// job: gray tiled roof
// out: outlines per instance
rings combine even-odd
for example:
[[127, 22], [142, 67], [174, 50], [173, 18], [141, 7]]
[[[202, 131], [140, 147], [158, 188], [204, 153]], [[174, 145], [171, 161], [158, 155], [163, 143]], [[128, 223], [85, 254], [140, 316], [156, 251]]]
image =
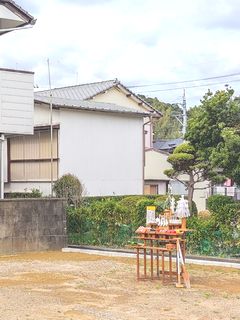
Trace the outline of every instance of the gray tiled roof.
[[182, 143], [183, 143], [184, 140], [181, 138], [176, 138], [178, 139], [164, 140], [160, 140], [162, 139], [157, 140], [153, 143], [153, 147], [156, 149], [161, 150], [170, 150], [175, 148]]
[[[75, 99], [69, 99], [56, 97], [52, 97], [52, 102], [53, 106], [64, 108], [80, 110], [97, 111], [102, 112], [121, 113], [130, 114], [138, 116], [147, 116], [150, 114], [147, 112], [140, 112], [135, 109], [121, 106], [112, 103], [98, 102], [77, 100]], [[50, 98], [46, 96], [42, 96], [37, 94], [36, 92], [34, 98], [35, 102], [36, 102], [49, 104], [50, 100]]]
[[[85, 84], [78, 85], [65, 87], [52, 89], [52, 96], [58, 98], [63, 98], [72, 99], [79, 100], [77, 99], [83, 100], [87, 100], [95, 96], [100, 93], [105, 91], [111, 88], [116, 84], [116, 80], [109, 80], [107, 81], [97, 82], [93, 83]], [[38, 95], [49, 96], [49, 90], [44, 90], [46, 91], [38, 91], [37, 93]]]
[[[120, 83], [119, 79], [113, 79], [115, 80], [110, 80], [92, 83], [83, 84], [79, 85], [65, 87], [52, 89], [52, 97], [80, 100], [88, 100], [101, 93], [116, 86], [117, 87], [121, 88], [129, 94], [135, 97], [140, 102], [145, 106], [147, 112], [155, 113], [155, 115], [161, 115], [161, 113], [153, 108], [151, 105], [135, 94], [126, 87]], [[44, 96], [49, 96], [49, 90], [42, 91], [38, 91], [37, 94]]]

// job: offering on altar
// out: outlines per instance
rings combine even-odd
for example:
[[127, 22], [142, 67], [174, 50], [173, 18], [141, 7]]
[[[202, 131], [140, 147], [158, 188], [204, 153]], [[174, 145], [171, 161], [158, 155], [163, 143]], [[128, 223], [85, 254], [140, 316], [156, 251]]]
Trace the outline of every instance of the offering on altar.
[[188, 205], [188, 201], [185, 199], [184, 198], [183, 194], [180, 199], [177, 203], [176, 211], [175, 213], [176, 217], [180, 218], [182, 221], [182, 228], [185, 229], [186, 229], [186, 218], [190, 216], [190, 213]]
[[180, 199], [177, 203], [176, 211], [175, 213], [178, 218], [185, 218], [190, 216], [190, 213], [188, 205], [188, 201], [185, 199], [184, 198], [183, 194]]
[[155, 206], [147, 206], [146, 221], [146, 225], [149, 226], [156, 224], [156, 220], [155, 216], [156, 208]]

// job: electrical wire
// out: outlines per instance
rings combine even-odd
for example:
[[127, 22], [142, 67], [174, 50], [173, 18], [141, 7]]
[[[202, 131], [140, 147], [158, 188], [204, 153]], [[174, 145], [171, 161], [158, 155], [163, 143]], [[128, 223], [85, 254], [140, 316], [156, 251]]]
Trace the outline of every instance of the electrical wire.
[[166, 85], [178, 84], [194, 82], [199, 81], [204, 81], [216, 79], [223, 78], [231, 77], [240, 75], [240, 72], [236, 73], [234, 73], [230, 74], [217, 76], [211, 77], [202, 78], [198, 79], [191, 80], [187, 80], [172, 82], [168, 82], [152, 84], [136, 85], [128, 86], [128, 88], [137, 88], [144, 87]]
[[[228, 85], [228, 83], [239, 82], [240, 82], [240, 79], [235, 79], [237, 80], [230, 80], [226, 82], [220, 82], [204, 84], [189, 86], [184, 86], [184, 90], [185, 89], [188, 89], [200, 87], [206, 87], [216, 85], [223, 84]], [[150, 90], [142, 91], [138, 92], [138, 94], [150, 92], [162, 92], [167, 91], [182, 90], [183, 88], [183, 87], [178, 87], [176, 88], [170, 88], [162, 89]]]

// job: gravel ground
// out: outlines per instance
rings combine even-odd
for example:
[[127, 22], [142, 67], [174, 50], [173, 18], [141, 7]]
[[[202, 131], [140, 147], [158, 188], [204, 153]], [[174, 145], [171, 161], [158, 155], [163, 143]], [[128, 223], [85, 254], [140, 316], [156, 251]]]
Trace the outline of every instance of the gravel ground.
[[152, 319], [177, 320], [189, 319], [194, 320], [226, 320], [231, 319], [240, 320], [240, 270], [214, 267], [188, 266], [191, 277], [191, 289], [177, 289], [174, 284], [162, 285], [161, 281], [136, 281], [135, 260], [126, 258], [115, 258], [77, 253], [49, 252], [45, 253], [34, 253], [0, 257], [0, 296], [1, 306], [0, 319], [23, 319], [42, 320], [46, 319], [117, 320], [148, 320]]

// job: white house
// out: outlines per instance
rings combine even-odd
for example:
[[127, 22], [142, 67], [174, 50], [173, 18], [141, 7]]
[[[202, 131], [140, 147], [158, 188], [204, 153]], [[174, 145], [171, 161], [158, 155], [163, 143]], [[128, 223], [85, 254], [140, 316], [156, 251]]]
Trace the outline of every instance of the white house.
[[[14, 134], [33, 134], [33, 72], [19, 71], [4, 69], [0, 69], [0, 198], [4, 198], [4, 182], [7, 182], [8, 173], [7, 158], [7, 152], [6, 154], [7, 147], [5, 137]], [[13, 1], [11, 0], [0, 0], [0, 36], [8, 32], [35, 25], [36, 20], [31, 15]]]
[[[145, 138], [151, 144], [151, 118], [159, 115], [151, 106], [132, 93], [117, 80], [96, 83], [56, 89], [52, 89], [52, 99], [49, 91], [37, 92], [35, 96], [34, 115], [34, 136], [16, 136], [8, 139], [8, 177], [4, 192], [14, 192], [28, 190], [35, 188], [39, 189], [45, 194], [50, 194], [51, 171], [54, 180], [66, 173], [76, 174], [85, 186], [88, 195], [109, 195], [142, 194], [144, 182], [144, 160]], [[50, 100], [53, 106], [52, 119], [53, 136], [52, 143], [52, 158], [51, 154], [50, 123]]]

